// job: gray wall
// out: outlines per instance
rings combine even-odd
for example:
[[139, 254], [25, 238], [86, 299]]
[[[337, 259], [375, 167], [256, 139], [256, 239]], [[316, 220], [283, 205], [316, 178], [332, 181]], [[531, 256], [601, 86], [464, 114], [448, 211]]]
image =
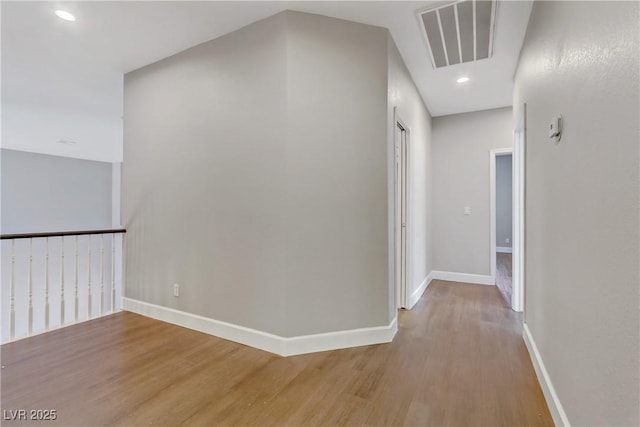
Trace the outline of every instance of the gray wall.
[[[640, 332], [639, 287], [639, 116], [639, 11], [638, 2], [535, 2], [515, 80], [515, 117], [519, 117], [522, 104], [527, 103], [526, 158], [526, 277], [525, 319], [571, 425], [639, 426], [640, 385], [638, 365]], [[547, 137], [548, 122], [558, 113], [564, 117], [564, 134], [557, 145]]]
[[410, 129], [409, 156], [410, 190], [408, 256], [411, 268], [408, 275], [407, 292], [410, 296], [418, 289], [432, 269], [433, 250], [431, 233], [432, 209], [431, 201], [432, 189], [431, 116], [423, 101], [405, 65], [391, 36], [388, 39], [389, 54], [388, 113], [388, 146], [389, 224], [389, 252], [390, 292], [390, 316], [396, 316], [394, 277], [394, 225], [393, 221], [394, 211], [394, 106], [400, 117]]
[[[491, 244], [490, 223], [490, 169], [489, 154], [491, 149], [512, 147], [513, 123], [511, 107], [498, 109], [433, 118], [433, 224], [434, 270], [458, 273], [490, 275]], [[471, 208], [471, 216], [464, 215], [464, 210], [467, 206]]]
[[[132, 298], [284, 336], [292, 336], [388, 324], [386, 136], [387, 30], [323, 17], [285, 12], [128, 74], [125, 79], [125, 145], [123, 173], [123, 217], [127, 229], [127, 296]], [[172, 283], [181, 283], [181, 297], [172, 297]]]
[[512, 155], [496, 156], [496, 246], [512, 248]]
[[[126, 75], [124, 101], [123, 224], [128, 228], [126, 255], [127, 297], [278, 334], [284, 334], [285, 307], [287, 215], [284, 207], [286, 199], [286, 56], [284, 14], [195, 47]], [[173, 283], [181, 284], [180, 298], [173, 297]]]
[[94, 161], [68, 158], [6, 149], [1, 149], [1, 225], [2, 233], [21, 233], [110, 228], [112, 220], [112, 164]]
[[288, 110], [286, 159], [287, 199], [278, 209], [283, 209], [287, 219], [286, 247], [287, 259], [287, 313], [286, 336], [390, 324], [386, 312], [388, 303], [387, 260], [387, 143], [386, 139], [387, 65], [387, 30], [310, 14], [287, 12], [286, 16], [287, 36], [287, 106]]

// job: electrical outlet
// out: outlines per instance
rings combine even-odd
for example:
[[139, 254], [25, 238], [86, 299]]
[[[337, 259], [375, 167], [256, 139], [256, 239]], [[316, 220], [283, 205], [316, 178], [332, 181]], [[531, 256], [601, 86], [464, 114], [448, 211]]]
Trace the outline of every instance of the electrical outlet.
[[173, 287], [173, 293], [174, 297], [179, 297], [180, 285], [178, 284], [174, 284]]

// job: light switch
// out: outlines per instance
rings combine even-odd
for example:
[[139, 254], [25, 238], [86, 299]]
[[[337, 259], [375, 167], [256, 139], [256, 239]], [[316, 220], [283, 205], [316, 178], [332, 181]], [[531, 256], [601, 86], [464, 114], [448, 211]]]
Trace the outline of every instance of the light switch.
[[563, 123], [562, 116], [556, 116], [558, 117], [553, 117], [549, 125], [549, 129], [548, 134], [549, 138], [554, 138], [556, 143], [560, 141], [562, 133], [562, 129]]
[[464, 207], [464, 215], [471, 215], [471, 208], [469, 207]]

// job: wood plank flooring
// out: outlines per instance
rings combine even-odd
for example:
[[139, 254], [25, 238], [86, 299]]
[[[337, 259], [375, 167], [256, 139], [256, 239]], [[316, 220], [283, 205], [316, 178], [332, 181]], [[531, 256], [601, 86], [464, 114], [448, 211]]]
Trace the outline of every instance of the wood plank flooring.
[[510, 307], [511, 304], [512, 292], [512, 254], [508, 253], [496, 253], [496, 285]]
[[399, 332], [393, 343], [311, 354], [286, 358], [130, 313], [124, 312], [2, 346], [2, 382], [1, 399], [4, 419], [10, 410], [56, 409], [58, 418], [53, 421], [3, 421], [3, 425], [126, 426], [158, 425], [179, 426], [257, 425], [263, 426], [352, 425], [389, 426], [553, 426], [552, 421], [522, 339], [520, 315], [510, 310], [495, 287], [434, 281], [413, 310], [399, 312]]

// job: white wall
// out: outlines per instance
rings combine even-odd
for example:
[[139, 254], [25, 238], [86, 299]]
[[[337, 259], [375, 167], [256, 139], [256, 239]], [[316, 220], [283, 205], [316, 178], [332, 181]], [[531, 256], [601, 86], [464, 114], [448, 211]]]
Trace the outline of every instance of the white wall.
[[[505, 108], [439, 117], [433, 119], [433, 219], [432, 228], [434, 253], [433, 258], [433, 269], [439, 271], [490, 276], [491, 264], [490, 203], [490, 165], [489, 154], [491, 149], [512, 147], [513, 129], [511, 108]], [[464, 207], [471, 207], [471, 215], [464, 215]]]
[[[387, 97], [387, 32], [383, 29], [324, 17], [285, 12], [128, 74], [125, 78], [125, 161], [123, 165], [123, 212], [127, 235], [127, 297], [286, 337], [334, 331], [388, 325], [386, 119]], [[172, 283], [181, 284], [181, 297], [172, 297]]]
[[408, 258], [411, 269], [408, 274], [407, 294], [415, 300], [420, 294], [432, 269], [433, 249], [432, 239], [432, 159], [431, 116], [422, 99], [393, 40], [389, 35], [388, 108], [387, 112], [388, 134], [388, 171], [389, 213], [389, 292], [389, 316], [395, 316], [396, 311], [394, 273], [394, 135], [395, 128], [394, 117], [394, 107], [399, 116], [410, 129], [409, 154], [409, 188], [410, 192]]
[[[515, 118], [520, 117], [522, 103], [527, 103], [526, 156], [526, 274], [525, 322], [538, 349], [560, 403], [571, 425], [631, 426], [640, 424], [640, 384], [638, 367], [640, 334], [639, 213], [639, 98], [639, 8], [637, 2], [535, 2], [515, 79]], [[557, 145], [546, 136], [551, 117], [559, 114], [564, 118], [564, 133]], [[556, 410], [556, 422], [563, 421]]]
[[496, 157], [496, 247], [512, 248], [512, 155], [502, 155]]
[[[21, 2], [2, 3], [1, 25], [2, 47], [1, 99], [2, 115], [2, 148], [105, 162], [122, 162], [122, 125], [123, 73], [112, 66], [116, 61], [108, 65], [103, 61], [109, 42], [105, 37], [100, 54], [95, 53], [95, 38], [100, 39], [98, 27], [87, 25], [86, 15], [80, 12], [78, 21], [73, 23], [62, 21], [53, 15], [54, 5], [36, 2], [28, 4]], [[74, 145], [57, 144], [58, 140], [75, 141]], [[22, 16], [30, 16], [29, 20], [24, 20]]]
[[[44, 106], [36, 104], [20, 105], [2, 102], [2, 147], [15, 150], [81, 159], [109, 162], [122, 162], [122, 119], [112, 115], [55, 106]], [[121, 96], [122, 84], [114, 88]], [[73, 144], [60, 144], [60, 140], [75, 142]]]

